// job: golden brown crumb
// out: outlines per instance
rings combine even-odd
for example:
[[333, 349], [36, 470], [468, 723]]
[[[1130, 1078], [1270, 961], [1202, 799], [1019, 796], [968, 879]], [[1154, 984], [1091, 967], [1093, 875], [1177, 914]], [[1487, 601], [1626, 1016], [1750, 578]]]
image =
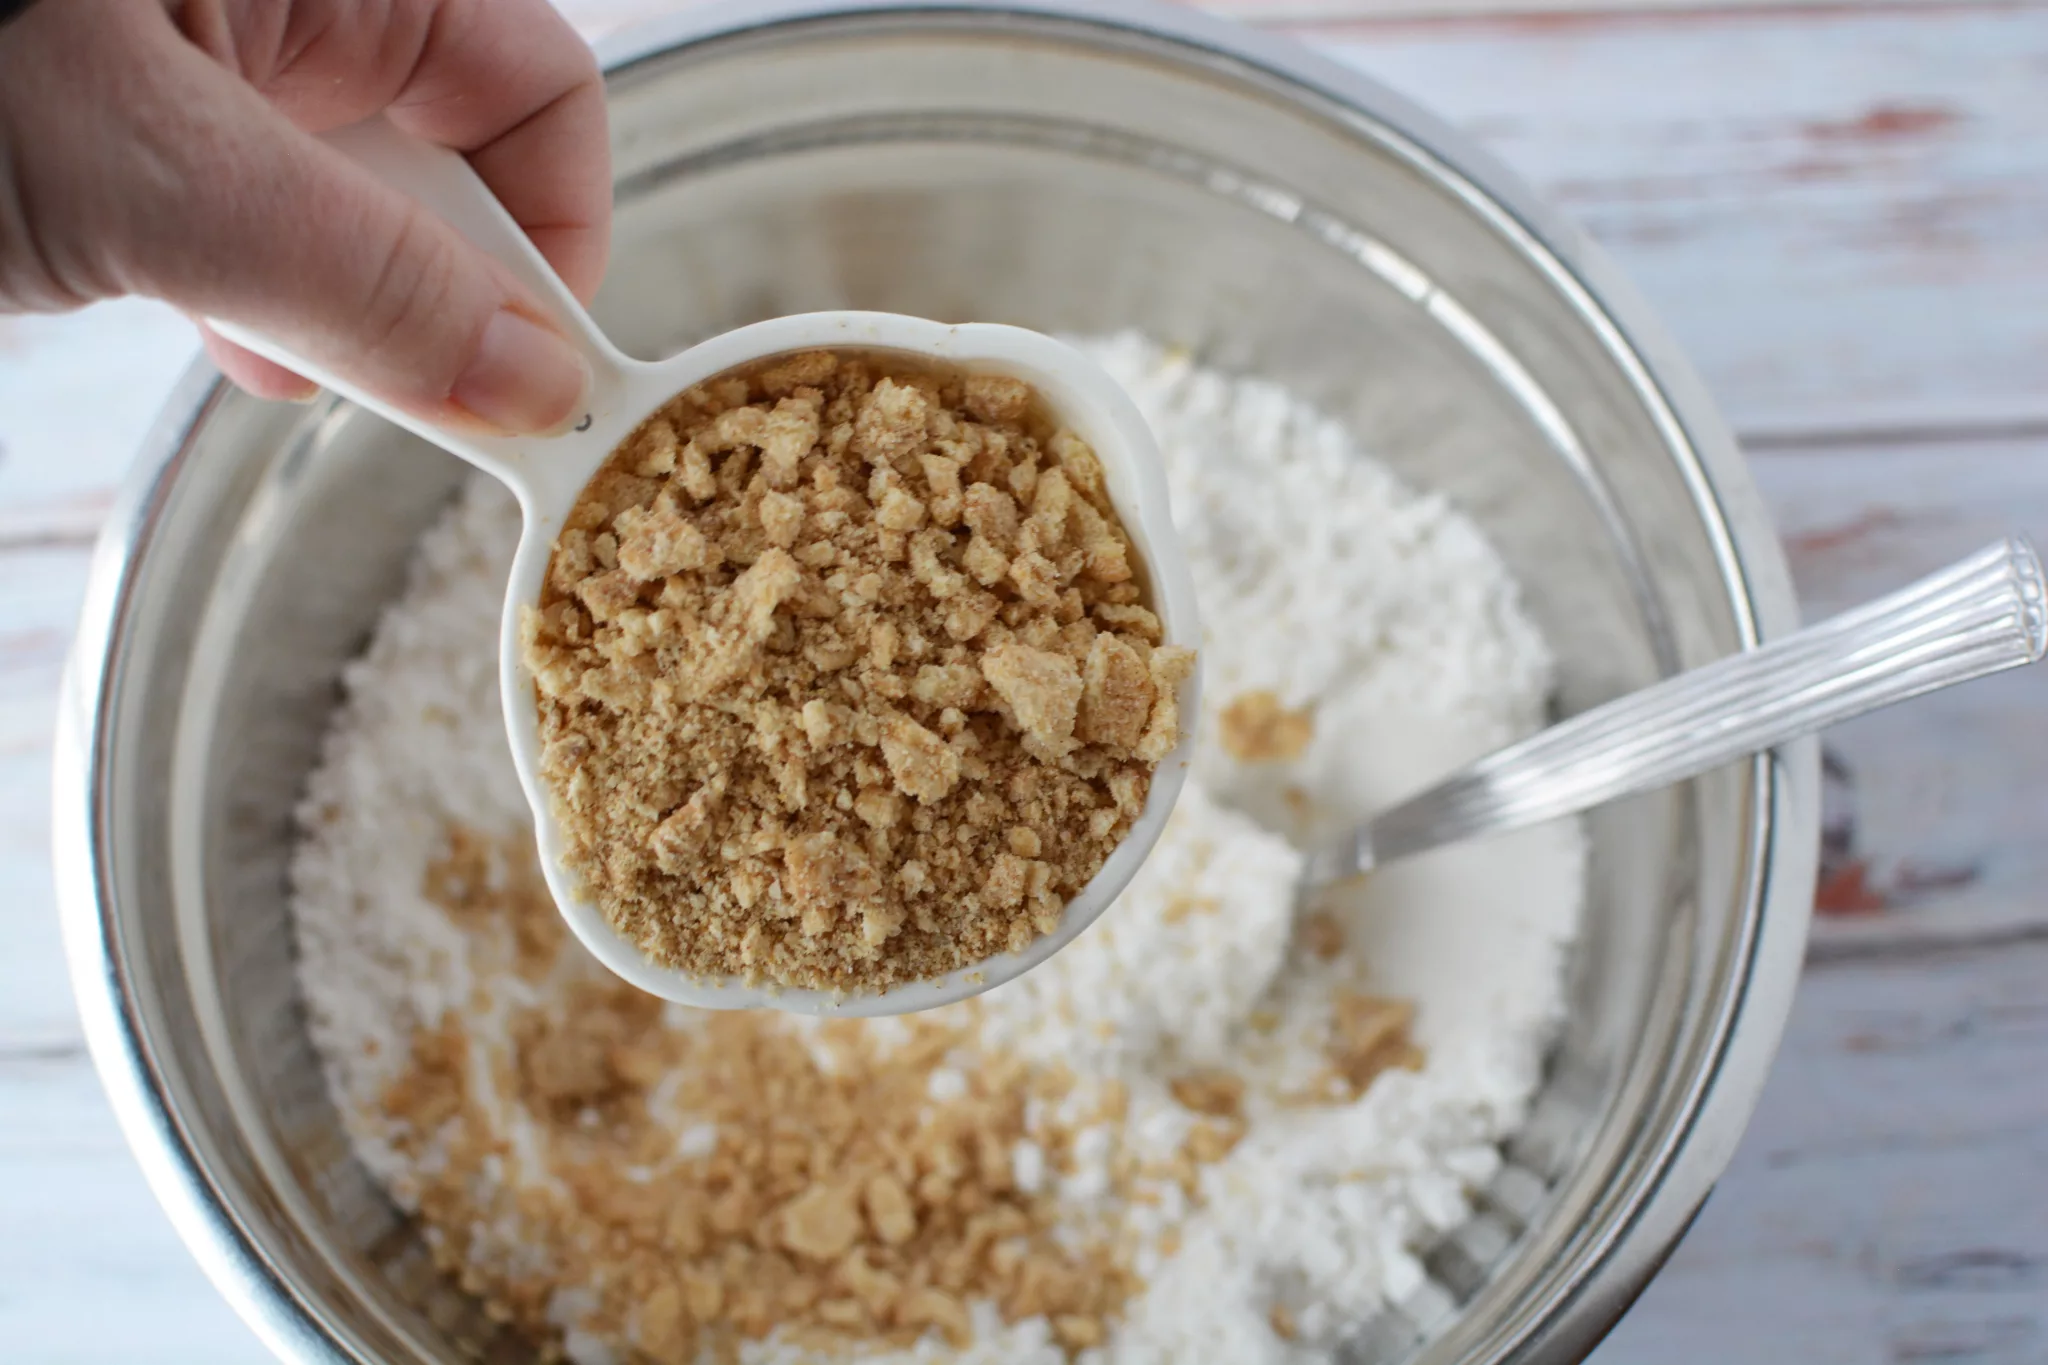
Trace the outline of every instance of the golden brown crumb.
[[1245, 1121], [1235, 1118], [1197, 1123], [1190, 1130], [1183, 1146], [1184, 1159], [1189, 1166], [1182, 1183], [1193, 1193], [1195, 1177], [1193, 1167], [1221, 1161], [1232, 1151], [1247, 1131]]
[[1054, 1332], [1061, 1345], [1070, 1351], [1078, 1351], [1100, 1345], [1106, 1337], [1100, 1318], [1083, 1314], [1061, 1314], [1053, 1319]]
[[674, 399], [626, 441], [586, 490], [556, 543], [542, 602], [524, 613], [524, 658], [537, 683], [544, 778], [568, 846], [564, 859], [610, 922], [655, 961], [701, 975], [851, 992], [943, 975], [1049, 932], [1141, 812], [1154, 768], [1182, 737], [1176, 692], [1195, 664], [1190, 650], [1164, 646], [1093, 450], [1045, 421], [1029, 385], [1004, 377], [886, 366], [878, 356], [812, 352], [709, 382]]
[[[539, 965], [553, 1003], [514, 1012], [509, 1045], [468, 1034], [453, 1014], [415, 1032], [407, 1065], [382, 1098], [406, 1148], [436, 1137], [447, 1159], [418, 1163], [417, 1205], [435, 1264], [551, 1359], [559, 1358], [561, 1324], [549, 1314], [564, 1289], [595, 1297], [583, 1326], [634, 1359], [669, 1365], [735, 1357], [739, 1343], [779, 1332], [834, 1356], [862, 1346], [908, 1347], [929, 1331], [962, 1349], [974, 1338], [969, 1304], [991, 1301], [1007, 1322], [1042, 1316], [1069, 1353], [1101, 1345], [1139, 1283], [1111, 1231], [1098, 1243], [1059, 1230], [1055, 1193], [1019, 1188], [1012, 1174], [1016, 1144], [1031, 1140], [1056, 1163], [1079, 1131], [1050, 1116], [1075, 1083], [1065, 1068], [1032, 1066], [982, 1048], [967, 1022], [912, 1017], [893, 1043], [847, 1020], [807, 1034], [772, 1014], [711, 1013], [672, 1023], [658, 1002], [604, 973], [561, 937]], [[425, 888], [485, 956], [507, 952], [524, 912], [474, 920], [474, 886], [489, 884], [508, 906], [546, 905], [544, 885], [514, 841], [496, 844], [455, 828]], [[1172, 1172], [1193, 1193], [1200, 1165], [1224, 1157], [1242, 1134], [1240, 1081], [1222, 1073], [1199, 1073], [1174, 1087], [1201, 1114]], [[516, 1156], [468, 1078], [481, 1057], [497, 1100], [535, 1119], [536, 1149]], [[470, 1254], [479, 1228], [510, 1223], [543, 1255], [513, 1264]], [[1121, 1118], [1124, 1094], [1112, 1084], [1088, 1124]], [[939, 1068], [955, 1067], [950, 1099], [933, 1097]]]
[[1314, 957], [1324, 961], [1331, 961], [1342, 955], [1347, 939], [1342, 923], [1328, 911], [1314, 911], [1304, 916], [1299, 924], [1303, 944]]
[[1163, 916], [1164, 923], [1178, 924], [1195, 915], [1208, 915], [1220, 913], [1223, 902], [1213, 897], [1180, 894], [1173, 898], [1166, 907]]
[[1411, 1001], [1346, 992], [1338, 995], [1329, 1046], [1331, 1069], [1350, 1099], [1360, 1097], [1380, 1074], [1391, 1069], [1420, 1070], [1425, 1057], [1409, 1036], [1416, 1009]]
[[1232, 1119], [1241, 1117], [1245, 1085], [1240, 1078], [1228, 1072], [1204, 1071], [1177, 1078], [1170, 1083], [1170, 1090], [1176, 1101], [1192, 1111], [1214, 1117]]
[[430, 900], [446, 909], [458, 923], [468, 927], [506, 925], [512, 930], [513, 968], [522, 979], [536, 982], [553, 962], [567, 930], [539, 871], [534, 841], [523, 836], [491, 841], [463, 827], [454, 825], [446, 833], [447, 851], [427, 865], [424, 890]]
[[1220, 712], [1220, 740], [1227, 751], [1243, 762], [1285, 762], [1300, 757], [1313, 737], [1313, 718], [1308, 710], [1287, 710], [1274, 692], [1261, 689], [1239, 695]]

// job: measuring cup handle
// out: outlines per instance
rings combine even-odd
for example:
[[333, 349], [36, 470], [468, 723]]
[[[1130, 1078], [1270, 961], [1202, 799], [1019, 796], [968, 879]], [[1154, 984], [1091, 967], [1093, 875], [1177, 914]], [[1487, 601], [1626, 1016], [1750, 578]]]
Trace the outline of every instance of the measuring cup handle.
[[[424, 205], [506, 269], [586, 360], [593, 377], [591, 403], [617, 390], [622, 372], [633, 363], [612, 345], [525, 233], [460, 154], [406, 134], [381, 116], [322, 135], [323, 141], [364, 168], [384, 184]], [[536, 470], [520, 438], [498, 438], [441, 424], [428, 417], [402, 410], [267, 336], [232, 323], [209, 319], [209, 325], [228, 339], [297, 372], [482, 467], [514, 487], [523, 497]]]
[[357, 163], [385, 185], [413, 199], [441, 217], [513, 275], [598, 372], [616, 367], [620, 356], [526, 234], [465, 159], [456, 152], [405, 134], [381, 116], [325, 134], [322, 140]]

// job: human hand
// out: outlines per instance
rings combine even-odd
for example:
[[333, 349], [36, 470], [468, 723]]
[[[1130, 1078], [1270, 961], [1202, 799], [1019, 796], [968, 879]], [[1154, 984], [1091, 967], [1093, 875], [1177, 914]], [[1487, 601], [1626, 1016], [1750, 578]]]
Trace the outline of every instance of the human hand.
[[[601, 279], [608, 247], [611, 185], [602, 83], [591, 52], [545, 0], [39, 0], [0, 30], [0, 311], [60, 310], [127, 293], [164, 299], [196, 318], [218, 317], [268, 334], [404, 408], [444, 419], [463, 414], [505, 431], [546, 431], [576, 411], [588, 375], [519, 284], [439, 218], [374, 179], [313, 136], [381, 112], [408, 133], [461, 150], [577, 296], [589, 300]], [[260, 397], [310, 397], [309, 382], [207, 331], [206, 347], [223, 372]]]

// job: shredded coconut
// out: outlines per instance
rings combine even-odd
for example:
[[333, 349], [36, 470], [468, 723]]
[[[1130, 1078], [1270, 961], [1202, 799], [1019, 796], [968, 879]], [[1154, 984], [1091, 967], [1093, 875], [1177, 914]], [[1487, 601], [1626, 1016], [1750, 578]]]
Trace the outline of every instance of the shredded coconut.
[[[1581, 832], [1569, 821], [1388, 867], [1316, 915], [1296, 917], [1290, 892], [1305, 844], [1539, 724], [1552, 664], [1504, 569], [1474, 527], [1440, 498], [1417, 494], [1360, 453], [1346, 431], [1267, 383], [1228, 378], [1129, 334], [1089, 346], [1136, 398], [1158, 435], [1203, 614], [1206, 695], [1195, 775], [1155, 853], [1119, 903], [1084, 937], [1036, 971], [971, 1003], [917, 1018], [973, 1041], [920, 1076], [934, 1111], [969, 1103], [992, 1058], [1074, 1082], [1033, 1091], [998, 1175], [1076, 1258], [1106, 1257], [1132, 1289], [1106, 1317], [1006, 1315], [998, 1301], [971, 1297], [945, 1330], [881, 1325], [867, 1344], [780, 1331], [736, 1343], [748, 1365], [849, 1356], [878, 1361], [1143, 1362], [1196, 1359], [1279, 1365], [1331, 1359], [1349, 1326], [1423, 1282], [1418, 1250], [1468, 1216], [1467, 1195], [1498, 1168], [1497, 1144], [1521, 1121], [1563, 1006], [1563, 962], [1584, 894]], [[438, 1241], [432, 1192], [464, 1158], [464, 1122], [498, 1144], [470, 1177], [493, 1216], [459, 1230], [481, 1294], [547, 1284], [531, 1311], [549, 1349], [586, 1364], [652, 1350], [650, 1300], [621, 1315], [619, 1278], [540, 1243], [515, 1194], [570, 1201], [549, 1120], [519, 1092], [515, 1025], [523, 1018], [569, 1019], [572, 993], [597, 979], [572, 942], [536, 929], [508, 949], [506, 923], [549, 924], [516, 876], [478, 871], [462, 914], [430, 871], [449, 863], [451, 829], [516, 840], [528, 828], [497, 710], [495, 630], [518, 513], [501, 489], [478, 481], [422, 541], [409, 583], [356, 664], [303, 807], [293, 883], [303, 990], [330, 1087], [361, 1160]], [[617, 1179], [650, 1181], [674, 1164], [717, 1160], [749, 1137], [677, 1109], [689, 1086], [675, 1075], [645, 1078], [656, 1143]], [[391, 1099], [421, 1078], [420, 1037], [456, 1024], [464, 1044], [436, 1061], [460, 1076], [472, 1116], [435, 1126]], [[838, 1025], [765, 1016], [757, 1026], [807, 1039], [823, 1065]], [[904, 1020], [856, 1026], [879, 1055], [916, 1037]], [[669, 1006], [658, 1025], [682, 1038], [701, 1023]], [[1234, 703], [1235, 743], [1218, 737]]]

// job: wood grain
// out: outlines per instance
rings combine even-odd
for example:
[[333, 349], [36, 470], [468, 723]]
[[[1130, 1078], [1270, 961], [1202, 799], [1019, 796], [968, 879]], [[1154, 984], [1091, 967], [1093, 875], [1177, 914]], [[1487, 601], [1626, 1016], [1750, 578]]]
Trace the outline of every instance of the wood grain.
[[[2048, 809], [2041, 800], [2048, 743], [2048, 667], [2035, 667], [1977, 682], [1837, 727], [1827, 736], [1834, 769], [1828, 863], [1811, 951], [1820, 956], [1909, 950], [1917, 946], [2048, 934]], [[2048, 542], [2048, 440], [1835, 450], [1759, 457], [1752, 464], [1780, 527], [1809, 620], [1872, 599], [2014, 531]]]
[[164, 304], [124, 299], [67, 315], [0, 317], [0, 546], [83, 543], [91, 539], [121, 477], [130, 464], [174, 383], [198, 350], [191, 326]]
[[1912, 962], [1851, 962], [1808, 973], [1760, 1109], [1731, 1168], [1668, 1266], [1593, 1358], [1594, 1365], [1726, 1365], [1730, 1362], [1796, 1362], [1800, 1365], [2034, 1365], [2048, 1357], [2048, 1087], [2041, 1082], [2048, 1051], [2048, 943], [1931, 954]]
[[1335, 53], [1461, 125], [1591, 230], [1660, 310], [1746, 439], [1789, 440], [1825, 431], [2048, 424], [2048, 254], [2041, 235], [2048, 220], [2048, 10], [1934, 9], [1906, 13], [1801, 11], [1435, 25], [1369, 24], [1317, 29]]

